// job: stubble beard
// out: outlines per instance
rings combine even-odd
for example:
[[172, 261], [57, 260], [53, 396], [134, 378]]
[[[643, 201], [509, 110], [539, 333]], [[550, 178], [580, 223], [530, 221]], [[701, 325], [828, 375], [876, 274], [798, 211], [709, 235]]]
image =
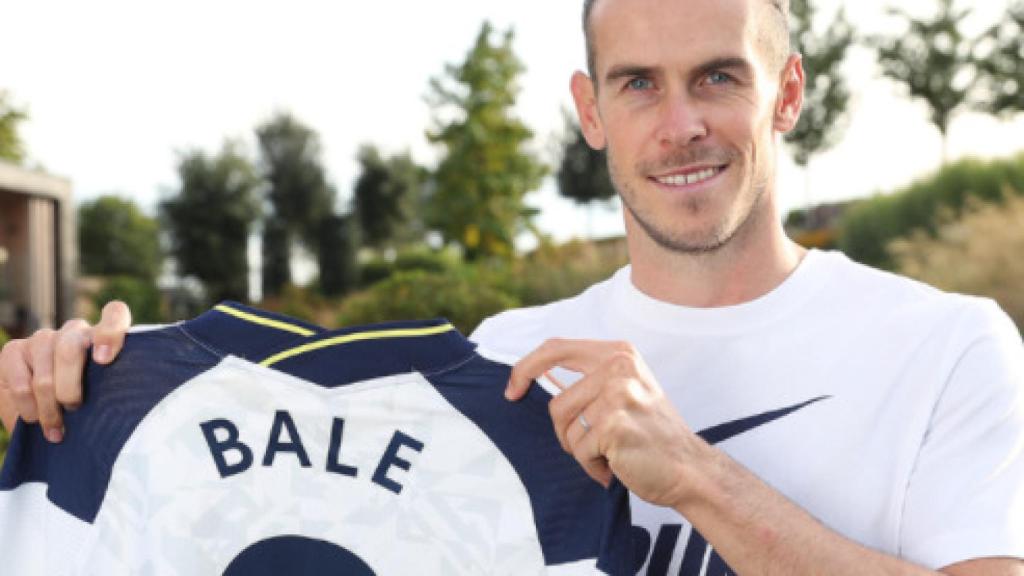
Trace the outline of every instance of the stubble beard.
[[[639, 193], [620, 172], [610, 147], [607, 151], [608, 170], [613, 185], [633, 219], [656, 244], [667, 251], [687, 255], [707, 255], [715, 253], [727, 246], [748, 223], [762, 201], [767, 187], [768, 175], [757, 173], [748, 185], [751, 189], [746, 193], [741, 191], [734, 201], [741, 202], [748, 194], [752, 197], [743, 214], [734, 220], [730, 218], [731, 214], [727, 213], [707, 231], [695, 230], [675, 230], [668, 226], [658, 226], [651, 215], [641, 210], [637, 201]], [[633, 174], [648, 174], [691, 163], [702, 162], [713, 164], [728, 164], [734, 169], [739, 154], [719, 150], [700, 149], [677, 151], [656, 163], [638, 164]], [[710, 201], [706, 198], [690, 197], [684, 199], [683, 208], [693, 217], [699, 216], [702, 212], [710, 209]]]

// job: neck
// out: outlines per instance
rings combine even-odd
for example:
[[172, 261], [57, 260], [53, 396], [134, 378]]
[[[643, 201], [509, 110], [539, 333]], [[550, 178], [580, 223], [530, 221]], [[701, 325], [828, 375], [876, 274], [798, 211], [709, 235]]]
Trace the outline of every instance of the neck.
[[639, 290], [658, 300], [688, 307], [717, 307], [735, 305], [753, 300], [775, 289], [796, 269], [807, 251], [786, 237], [773, 201], [766, 198], [761, 209], [755, 209], [729, 242], [713, 252], [693, 254], [674, 251], [659, 245], [652, 240], [626, 210], [627, 241], [632, 269], [632, 281]]

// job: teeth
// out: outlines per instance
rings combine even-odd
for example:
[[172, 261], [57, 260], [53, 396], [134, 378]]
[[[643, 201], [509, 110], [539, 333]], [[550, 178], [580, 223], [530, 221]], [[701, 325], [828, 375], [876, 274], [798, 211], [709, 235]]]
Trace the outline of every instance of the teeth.
[[713, 168], [709, 168], [704, 170], [686, 175], [676, 175], [656, 178], [660, 183], [668, 185], [678, 186], [694, 184], [708, 179], [717, 174], [717, 169]]

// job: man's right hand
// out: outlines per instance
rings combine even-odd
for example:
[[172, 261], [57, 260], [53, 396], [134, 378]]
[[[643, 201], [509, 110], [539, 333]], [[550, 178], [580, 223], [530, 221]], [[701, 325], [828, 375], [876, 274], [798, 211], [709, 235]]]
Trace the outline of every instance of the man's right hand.
[[64, 435], [62, 409], [75, 409], [81, 404], [83, 396], [83, 376], [87, 349], [93, 347], [93, 361], [102, 364], [110, 363], [119, 354], [131, 322], [130, 310], [122, 301], [112, 301], [104, 306], [99, 323], [92, 327], [82, 319], [69, 320], [59, 331], [48, 329], [40, 330], [28, 338], [12, 340], [5, 345], [0, 353], [0, 416], [6, 429], [11, 432], [18, 416], [27, 423], [40, 422], [46, 438], [52, 442], [60, 442]]

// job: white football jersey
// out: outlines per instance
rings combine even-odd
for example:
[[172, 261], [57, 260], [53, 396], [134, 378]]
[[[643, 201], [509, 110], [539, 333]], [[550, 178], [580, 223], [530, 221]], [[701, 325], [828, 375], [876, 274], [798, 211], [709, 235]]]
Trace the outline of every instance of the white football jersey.
[[631, 574], [632, 543], [626, 492], [618, 484], [607, 490], [591, 480], [559, 446], [546, 408], [551, 394], [536, 385], [522, 402], [510, 403], [502, 397], [510, 366], [486, 357], [445, 321], [396, 323], [331, 332], [291, 319], [227, 302], [193, 320], [155, 330], [130, 334], [119, 358], [110, 366], [89, 365], [84, 407], [66, 415], [66, 441], [56, 446], [44, 441], [38, 426], [18, 423], [0, 481], [0, 557], [11, 574], [353, 575]]

